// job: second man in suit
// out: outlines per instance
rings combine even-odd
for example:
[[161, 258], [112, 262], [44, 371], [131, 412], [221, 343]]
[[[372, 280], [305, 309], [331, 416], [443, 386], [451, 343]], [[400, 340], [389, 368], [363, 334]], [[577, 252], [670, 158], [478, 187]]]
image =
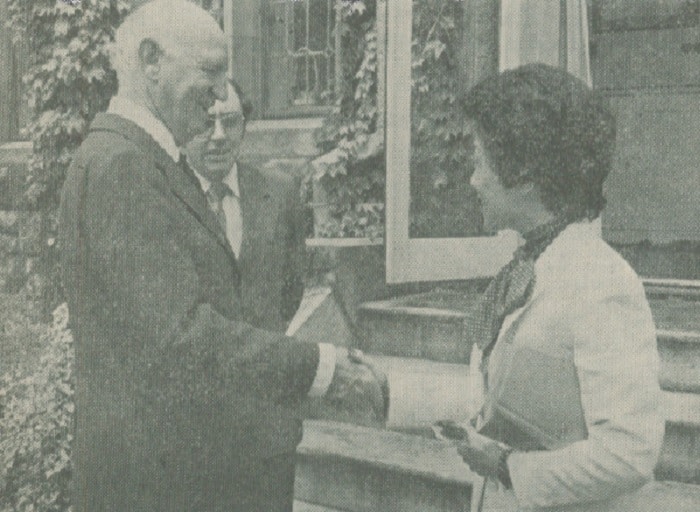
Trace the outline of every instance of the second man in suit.
[[215, 211], [221, 206], [223, 225], [229, 242], [237, 258], [241, 276], [241, 293], [247, 321], [261, 328], [284, 331], [299, 306], [303, 293], [303, 277], [305, 258], [303, 209], [299, 192], [300, 181], [272, 167], [259, 168], [237, 161], [252, 108], [236, 82], [228, 82], [228, 100], [218, 101], [210, 111], [207, 130], [192, 139], [187, 148], [187, 158]]

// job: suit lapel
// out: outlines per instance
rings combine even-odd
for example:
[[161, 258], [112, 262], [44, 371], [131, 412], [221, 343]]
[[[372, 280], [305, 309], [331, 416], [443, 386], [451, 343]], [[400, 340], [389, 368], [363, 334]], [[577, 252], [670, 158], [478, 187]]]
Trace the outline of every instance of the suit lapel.
[[174, 195], [179, 198], [206, 229], [216, 238], [218, 243], [226, 248], [233, 255], [229, 244], [214, 214], [209, 207], [206, 197], [199, 186], [199, 184], [194, 182], [182, 169], [169, 158], [166, 161], [156, 162], [156, 166], [164, 173]]
[[144, 130], [132, 122], [113, 114], [98, 114], [91, 127], [91, 131], [113, 131], [136, 143], [147, 153], [151, 154], [156, 167], [164, 174], [172, 192], [185, 206], [198, 221], [209, 231], [219, 244], [223, 246], [235, 262], [235, 256], [222, 232], [214, 214], [209, 207], [206, 197], [197, 183], [194, 183], [191, 179], [154, 139]]

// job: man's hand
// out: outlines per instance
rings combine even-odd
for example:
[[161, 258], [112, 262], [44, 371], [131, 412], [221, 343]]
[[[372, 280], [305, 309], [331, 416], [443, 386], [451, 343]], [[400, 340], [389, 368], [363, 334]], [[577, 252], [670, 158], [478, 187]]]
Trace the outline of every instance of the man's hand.
[[385, 427], [389, 405], [389, 388], [387, 378], [380, 370], [376, 369], [369, 359], [359, 351], [342, 347], [336, 347], [336, 364], [332, 381], [325, 395], [317, 406], [312, 408], [309, 417], [328, 419], [375, 427]]

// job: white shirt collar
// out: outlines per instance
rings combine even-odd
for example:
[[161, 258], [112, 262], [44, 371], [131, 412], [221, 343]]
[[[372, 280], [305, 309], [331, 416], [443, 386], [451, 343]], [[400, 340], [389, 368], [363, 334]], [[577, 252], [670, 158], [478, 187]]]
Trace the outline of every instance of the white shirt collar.
[[180, 151], [171, 133], [162, 121], [155, 117], [153, 113], [147, 108], [127, 98], [121, 97], [117, 95], [111, 99], [107, 112], [113, 114], [117, 115], [134, 123], [147, 132], [163, 149], [177, 163], [180, 156]]
[[[227, 175], [222, 181], [224, 184], [228, 185], [231, 190], [236, 197], [240, 197], [240, 191], [238, 179], [238, 173], [237, 164], [235, 161], [230, 171]], [[195, 174], [199, 181], [202, 189], [206, 194], [211, 184], [210, 180], [205, 177], [195, 170]]]

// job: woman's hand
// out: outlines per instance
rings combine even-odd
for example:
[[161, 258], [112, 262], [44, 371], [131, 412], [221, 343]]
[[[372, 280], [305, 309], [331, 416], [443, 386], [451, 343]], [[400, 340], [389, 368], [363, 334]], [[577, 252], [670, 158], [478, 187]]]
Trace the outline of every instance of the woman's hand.
[[480, 434], [471, 427], [467, 427], [468, 436], [465, 440], [458, 443], [457, 448], [458, 452], [469, 466], [472, 471], [483, 477], [501, 481], [507, 487], [511, 487], [510, 477], [506, 461], [508, 456], [512, 451], [512, 449]]

